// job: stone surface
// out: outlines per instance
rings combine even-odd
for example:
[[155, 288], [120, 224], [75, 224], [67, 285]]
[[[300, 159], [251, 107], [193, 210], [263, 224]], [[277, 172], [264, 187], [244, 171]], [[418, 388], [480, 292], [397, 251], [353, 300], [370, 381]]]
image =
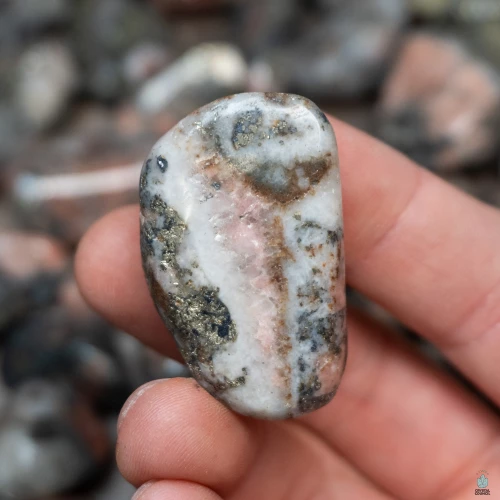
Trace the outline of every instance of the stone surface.
[[208, 105], [185, 118], [156, 144], [144, 165], [141, 177], [141, 243], [144, 268], [153, 298], [164, 321], [173, 334], [193, 375], [204, 388], [237, 412], [254, 417], [276, 419], [300, 415], [325, 405], [335, 394], [345, 365], [346, 343], [342, 207], [336, 143], [332, 129], [324, 114], [309, 100], [295, 95], [248, 93], [225, 98]]

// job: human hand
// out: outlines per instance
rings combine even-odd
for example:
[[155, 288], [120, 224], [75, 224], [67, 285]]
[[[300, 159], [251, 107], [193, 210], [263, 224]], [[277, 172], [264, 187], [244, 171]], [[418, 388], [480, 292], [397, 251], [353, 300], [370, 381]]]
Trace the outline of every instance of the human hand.
[[[410, 499], [469, 499], [476, 489], [476, 470], [488, 470], [490, 489], [500, 491], [500, 416], [462, 386], [421, 357], [383, 327], [351, 310], [348, 317], [349, 353], [344, 379], [334, 400], [324, 408], [296, 420], [276, 422], [259, 421], [235, 415], [190, 379], [158, 380], [145, 385], [131, 396], [119, 418], [117, 460], [124, 477], [137, 486], [145, 485], [134, 498], [142, 500], [164, 499], [185, 500], [304, 500], [405, 498]], [[434, 343], [494, 404], [500, 405], [500, 212], [458, 191], [393, 150], [345, 124], [332, 119], [338, 142], [344, 198], [347, 279], [349, 284], [383, 306], [404, 323]], [[142, 272], [139, 244], [138, 207], [125, 207], [103, 218], [86, 234], [77, 253], [76, 272], [83, 293], [91, 305], [112, 322], [163, 353], [179, 358], [175, 345], [156, 312]]]

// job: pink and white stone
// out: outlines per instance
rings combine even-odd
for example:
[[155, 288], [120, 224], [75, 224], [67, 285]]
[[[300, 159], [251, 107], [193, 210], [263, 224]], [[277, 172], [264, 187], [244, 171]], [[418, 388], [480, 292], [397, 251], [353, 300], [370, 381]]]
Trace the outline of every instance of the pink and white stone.
[[346, 333], [342, 206], [336, 142], [333, 131], [325, 116], [311, 101], [296, 95], [249, 93], [232, 96], [213, 102], [185, 118], [156, 144], [144, 165], [141, 177], [141, 247], [145, 272], [154, 301], [165, 323], [174, 336], [181, 352], [193, 375], [202, 386], [236, 412], [260, 418], [277, 419], [297, 416], [318, 408], [329, 402], [338, 388], [346, 360]]

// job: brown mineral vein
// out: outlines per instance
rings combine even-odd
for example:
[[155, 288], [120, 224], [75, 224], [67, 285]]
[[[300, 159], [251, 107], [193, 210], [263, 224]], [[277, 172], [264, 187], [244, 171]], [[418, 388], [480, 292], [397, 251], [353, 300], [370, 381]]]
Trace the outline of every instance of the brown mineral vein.
[[276, 344], [278, 354], [282, 360], [283, 366], [279, 371], [287, 391], [285, 398], [288, 405], [292, 405], [291, 382], [291, 367], [288, 358], [292, 347], [290, 334], [286, 322], [286, 307], [288, 300], [288, 281], [284, 272], [284, 260], [293, 260], [293, 256], [286, 244], [284, 234], [283, 222], [280, 216], [275, 216], [269, 226], [266, 236], [270, 255], [268, 261], [268, 267], [271, 282], [277, 289], [279, 298], [276, 328]]

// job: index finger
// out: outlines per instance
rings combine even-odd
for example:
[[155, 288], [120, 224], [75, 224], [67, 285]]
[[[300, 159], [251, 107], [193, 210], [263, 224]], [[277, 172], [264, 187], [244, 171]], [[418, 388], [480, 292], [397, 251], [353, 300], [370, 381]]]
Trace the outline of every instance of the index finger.
[[500, 212], [456, 189], [387, 146], [336, 120], [331, 119], [338, 137], [344, 198], [347, 278], [348, 282], [391, 312], [407, 325], [439, 346], [446, 356], [495, 401], [500, 403], [500, 387], [497, 382], [500, 367]]

